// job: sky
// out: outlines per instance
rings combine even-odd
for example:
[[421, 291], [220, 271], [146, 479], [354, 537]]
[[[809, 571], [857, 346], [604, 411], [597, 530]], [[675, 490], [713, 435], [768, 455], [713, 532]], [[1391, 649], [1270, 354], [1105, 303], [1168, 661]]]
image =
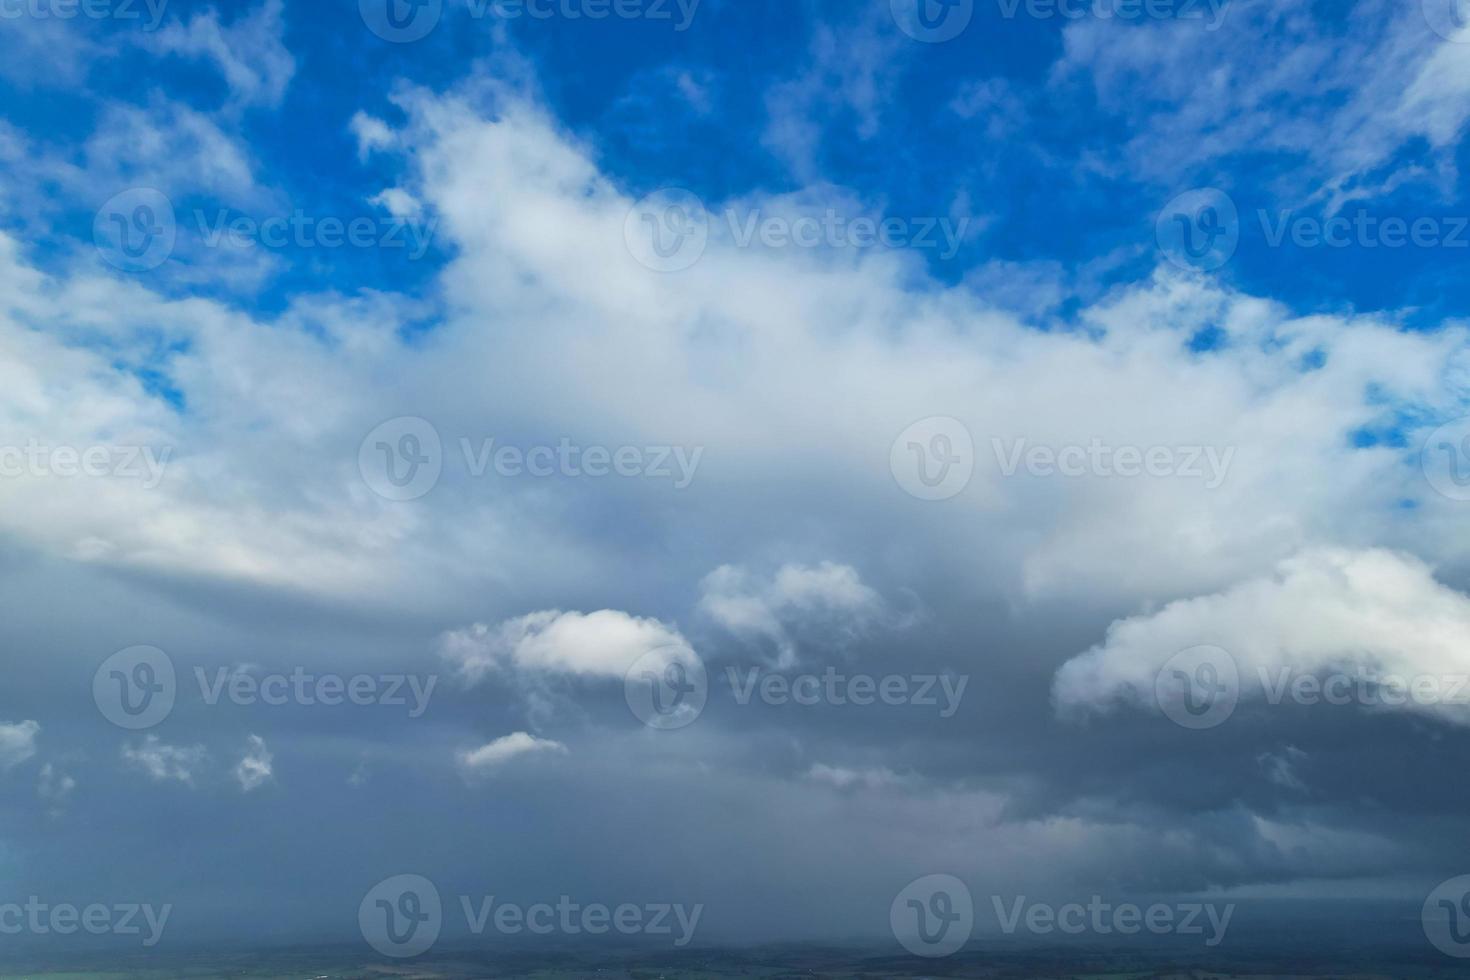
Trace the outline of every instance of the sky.
[[[1233, 923], [1142, 932], [1211, 950], [1308, 923], [1368, 942], [1367, 920], [1436, 962], [1470, 955], [1470, 791], [1457, 776], [1470, 746], [1470, 186], [1460, 172], [1470, 101], [1470, 12], [1457, 0], [368, 0], [289, 5], [279, 0], [0, 0], [0, 651], [0, 933], [42, 953], [340, 941], [391, 961], [462, 942], [579, 942], [599, 935], [658, 945], [850, 940], [937, 958], [966, 940], [1131, 941], [1093, 916], [1075, 933], [1010, 911], [1090, 902], [1232, 909]], [[573, 915], [544, 933], [473, 912], [490, 898], [525, 913], [543, 903], [641, 910], [608, 933]], [[12, 907], [103, 906], [95, 931]], [[154, 913], [157, 929], [120, 923], [128, 905]]]

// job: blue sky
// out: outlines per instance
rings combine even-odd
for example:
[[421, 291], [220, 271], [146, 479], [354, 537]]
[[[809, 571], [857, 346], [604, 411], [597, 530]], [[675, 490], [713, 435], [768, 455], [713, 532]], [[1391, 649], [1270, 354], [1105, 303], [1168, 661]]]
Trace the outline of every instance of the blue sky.
[[[619, 0], [634, 16], [587, 19], [597, 0], [556, 0], [541, 18], [461, 0], [290, 5], [274, 0], [147, 6], [0, 3], [0, 641], [14, 682], [0, 692], [0, 853], [20, 894], [177, 904], [176, 941], [343, 941], [382, 954], [353, 915], [381, 883], [417, 874], [450, 895], [703, 903], [702, 940], [855, 939], [913, 949], [891, 915], [912, 884], [959, 881], [982, 910], [1009, 896], [1232, 901], [1261, 929], [1351, 899], [1426, 956], [1445, 950], [1443, 919], [1418, 919], [1469, 868], [1461, 762], [1470, 622], [1470, 336], [1464, 324], [1470, 209], [1461, 163], [1470, 92], [1470, 28], [1453, 2], [1172, 2]], [[820, 687], [831, 674], [946, 694], [939, 704], [753, 697], [741, 678]], [[374, 681], [365, 704], [249, 694], [298, 675]], [[387, 700], [391, 679], [434, 682], [416, 714]], [[1439, 694], [1385, 703], [1383, 675], [1423, 680]], [[132, 710], [166, 677], [169, 708], [143, 725]], [[1342, 704], [1311, 694], [1337, 677], [1356, 691]]]

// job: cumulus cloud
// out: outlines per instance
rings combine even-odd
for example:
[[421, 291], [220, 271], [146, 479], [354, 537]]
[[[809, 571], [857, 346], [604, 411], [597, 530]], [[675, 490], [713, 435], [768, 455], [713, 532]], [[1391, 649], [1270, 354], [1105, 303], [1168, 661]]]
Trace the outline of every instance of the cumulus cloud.
[[651, 618], [642, 618], [611, 609], [587, 613], [546, 610], [507, 620], [493, 627], [482, 624], [444, 634], [439, 645], [442, 654], [457, 666], [467, 684], [473, 685], [490, 674], [506, 670], [594, 677], [620, 678], [641, 658], [652, 653], [662, 657], [662, 665], [693, 662], [695, 654], [678, 629]]
[[17, 723], [0, 723], [0, 770], [9, 770], [31, 759], [36, 753], [36, 739], [42, 728], [36, 721], [28, 720]]
[[1154, 697], [1156, 675], [1174, 654], [1203, 644], [1222, 648], [1238, 665], [1241, 696], [1258, 696], [1273, 689], [1282, 670], [1304, 675], [1336, 670], [1366, 677], [1439, 678], [1444, 700], [1384, 699], [1384, 708], [1430, 712], [1460, 724], [1470, 724], [1470, 689], [1461, 692], [1457, 703], [1449, 699], [1454, 679], [1470, 677], [1470, 597], [1437, 581], [1426, 562], [1388, 550], [1311, 549], [1280, 563], [1273, 574], [1250, 579], [1215, 594], [1169, 603], [1160, 610], [1114, 622], [1104, 642], [1062, 665], [1055, 678], [1054, 699], [1063, 711], [1106, 708], [1119, 699], [1145, 703]]
[[499, 769], [511, 760], [529, 754], [563, 754], [568, 751], [565, 745], [557, 741], [539, 738], [524, 732], [515, 732], [474, 749], [459, 752], [456, 757], [459, 768], [466, 777], [483, 777]]
[[273, 757], [262, 737], [253, 734], [248, 737], [246, 752], [234, 769], [234, 775], [244, 793], [252, 792], [273, 779]]
[[150, 734], [143, 737], [142, 741], [124, 745], [121, 752], [122, 759], [126, 764], [143, 772], [154, 782], [175, 781], [192, 786], [195, 778], [206, 766], [208, 755], [204, 745], [176, 746], [162, 742], [158, 736]]
[[772, 577], [766, 579], [738, 566], [721, 566], [702, 580], [699, 608], [708, 617], [737, 636], [774, 642], [778, 652], [778, 662], [787, 667], [796, 661], [799, 650], [791, 631], [813, 625], [848, 636], [862, 629], [883, 611], [880, 595], [862, 582], [859, 573], [850, 566], [827, 561], [814, 566], [793, 564], [782, 565]]

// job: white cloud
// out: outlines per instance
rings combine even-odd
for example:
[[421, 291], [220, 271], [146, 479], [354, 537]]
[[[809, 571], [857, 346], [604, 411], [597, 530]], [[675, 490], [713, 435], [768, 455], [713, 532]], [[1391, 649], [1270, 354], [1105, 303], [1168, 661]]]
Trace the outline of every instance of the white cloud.
[[468, 777], [479, 777], [488, 775], [513, 759], [527, 754], [558, 753], [563, 754], [568, 751], [565, 745], [557, 741], [538, 738], [525, 732], [516, 732], [493, 741], [478, 748], [459, 752], [456, 758], [461, 771]]
[[203, 745], [187, 746], [175, 746], [164, 743], [155, 735], [145, 735], [140, 743], [124, 745], [121, 754], [125, 763], [144, 772], [155, 782], [175, 781], [190, 785], [207, 763], [207, 752]]
[[249, 793], [273, 779], [273, 758], [263, 738], [252, 734], [248, 736], [246, 752], [234, 769], [234, 775], [243, 792]]
[[215, 64], [230, 87], [233, 100], [240, 105], [278, 106], [295, 69], [295, 61], [283, 42], [283, 0], [265, 0], [260, 6], [227, 25], [221, 23], [218, 11], [211, 8], [193, 16], [186, 22], [172, 22], [155, 32], [144, 32], [139, 42], [155, 52], [207, 59]]
[[874, 768], [854, 769], [827, 765], [818, 763], [813, 765], [805, 774], [807, 779], [828, 784], [842, 790], [854, 788], [879, 789], [890, 787], [903, 782], [902, 777], [888, 768]]
[[61, 814], [77, 784], [73, 777], [57, 769], [50, 763], [45, 763], [40, 771], [37, 792], [38, 797], [48, 805], [48, 812], [55, 816]]
[[494, 627], [481, 624], [447, 633], [441, 638], [440, 653], [456, 664], [467, 683], [473, 685], [490, 673], [505, 670], [620, 678], [642, 657], [656, 651], [663, 654], [665, 664], [692, 662], [695, 653], [677, 629], [652, 618], [639, 618], [620, 611], [604, 610], [588, 614], [547, 610], [508, 620]]
[[1384, 708], [1432, 713], [1461, 724], [1470, 724], [1470, 690], [1462, 691], [1460, 704], [1449, 703], [1455, 677], [1470, 677], [1470, 598], [1436, 581], [1430, 567], [1413, 557], [1386, 550], [1311, 549], [1280, 563], [1273, 574], [1244, 581], [1219, 593], [1169, 603], [1160, 610], [1113, 623], [1104, 642], [1063, 665], [1055, 676], [1054, 697], [1062, 711], [1105, 708], [1118, 699], [1147, 703], [1154, 698], [1156, 674], [1178, 652], [1205, 644], [1224, 649], [1237, 663], [1242, 696], [1257, 696], [1272, 690], [1284, 668], [1298, 676], [1334, 670], [1365, 676], [1442, 679], [1440, 699], [1406, 698], [1401, 706], [1385, 698]]
[[722, 566], [707, 576], [701, 584], [700, 610], [724, 628], [740, 636], [771, 641], [777, 646], [779, 661], [787, 667], [797, 659], [797, 644], [789, 632], [805, 620], [848, 634], [860, 629], [882, 612], [882, 602], [878, 594], [862, 582], [858, 572], [850, 566], [827, 561], [815, 566], [792, 564], [782, 565], [771, 579], [763, 579], [737, 566]]
[[0, 723], [0, 770], [10, 770], [32, 758], [36, 752], [36, 739], [42, 727], [35, 721], [28, 720], [17, 723]]

